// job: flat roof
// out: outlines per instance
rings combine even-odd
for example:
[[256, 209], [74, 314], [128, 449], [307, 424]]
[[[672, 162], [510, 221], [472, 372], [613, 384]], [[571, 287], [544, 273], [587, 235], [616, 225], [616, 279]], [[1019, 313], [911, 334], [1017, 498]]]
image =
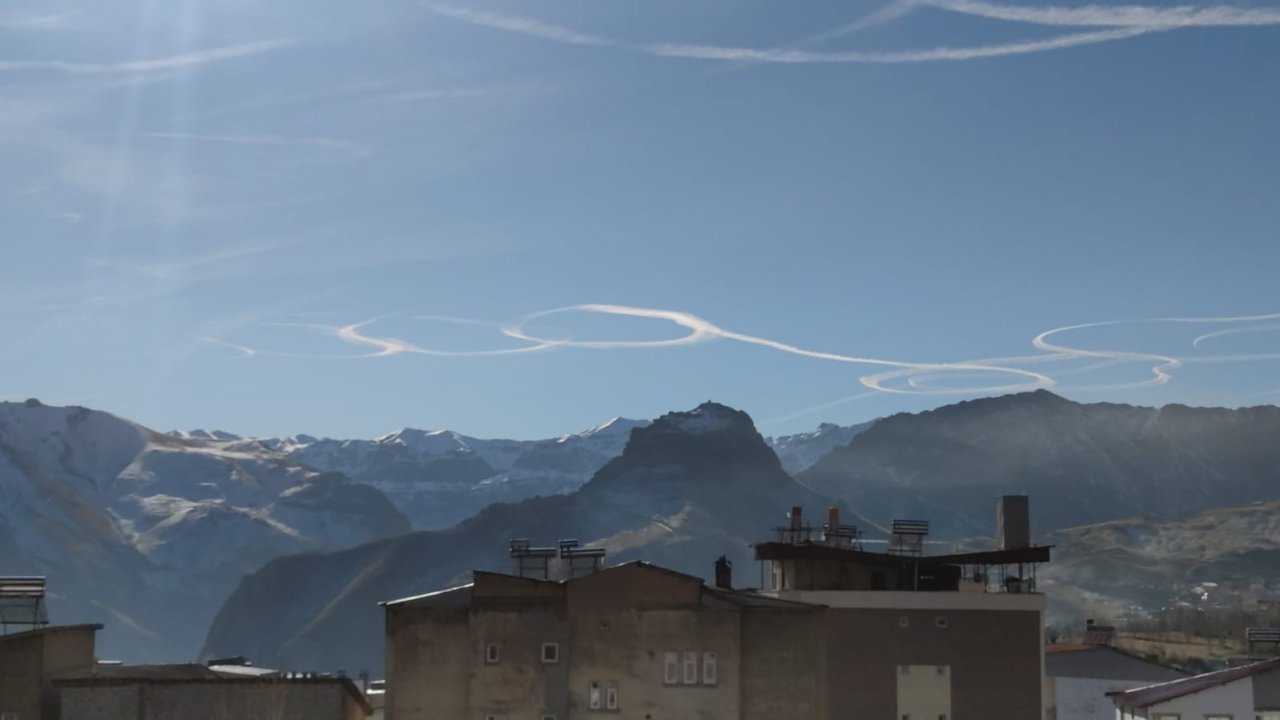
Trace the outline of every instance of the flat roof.
[[84, 631], [89, 630], [98, 631], [103, 628], [103, 624], [74, 624], [72, 625], [48, 625], [14, 633], [4, 634], [0, 634], [0, 642], [31, 637], [50, 633]]
[[757, 560], [808, 559], [825, 559], [863, 562], [867, 564], [896, 565], [907, 563], [961, 565], [965, 564], [990, 565], [1049, 562], [1051, 546], [1035, 546], [1026, 548], [919, 556], [874, 552], [811, 542], [797, 544], [772, 542], [755, 545]]

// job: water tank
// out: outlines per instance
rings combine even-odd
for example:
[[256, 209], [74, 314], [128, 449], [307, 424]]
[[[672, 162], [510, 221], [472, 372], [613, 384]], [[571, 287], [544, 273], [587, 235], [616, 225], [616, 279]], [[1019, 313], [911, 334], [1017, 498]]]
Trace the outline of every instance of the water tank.
[[999, 550], [1029, 548], [1031, 544], [1028, 495], [1007, 495], [999, 498], [997, 505], [997, 542]]

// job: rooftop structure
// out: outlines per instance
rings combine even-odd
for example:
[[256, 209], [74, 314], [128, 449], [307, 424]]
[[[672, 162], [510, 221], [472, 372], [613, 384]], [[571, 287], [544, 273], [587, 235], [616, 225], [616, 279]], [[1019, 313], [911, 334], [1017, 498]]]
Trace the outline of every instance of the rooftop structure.
[[1159, 720], [1172, 716], [1205, 718], [1271, 716], [1280, 711], [1280, 658], [1175, 680], [1107, 693], [1116, 706], [1118, 719], [1125, 720], [1138, 717]]
[[46, 582], [45, 577], [35, 576], [0, 576], [0, 634], [7, 633], [14, 629], [23, 630], [48, 625], [49, 621], [45, 604]]

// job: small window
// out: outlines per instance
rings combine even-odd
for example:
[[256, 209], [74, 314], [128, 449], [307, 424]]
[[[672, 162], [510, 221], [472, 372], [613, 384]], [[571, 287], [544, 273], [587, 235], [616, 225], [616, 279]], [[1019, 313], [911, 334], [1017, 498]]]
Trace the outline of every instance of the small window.
[[937, 675], [941, 676], [945, 676], [947, 673], [947, 666], [936, 666], [936, 671]]
[[615, 682], [609, 682], [606, 687], [606, 709], [611, 710], [619, 710], [619, 699], [618, 690]]
[[496, 716], [491, 714], [489, 714], [485, 716], [485, 720], [497, 720]]
[[497, 643], [489, 643], [486, 645], [485, 656], [486, 663], [491, 664], [499, 663], [499, 647]]
[[675, 651], [666, 651], [664, 654], [664, 668], [663, 683], [669, 685], [675, 685], [680, 682], [679, 653]]
[[698, 682], [698, 663], [699, 659], [697, 651], [687, 651], [684, 653], [683, 676], [683, 683], [687, 685], [696, 685]]
[[716, 652], [703, 652], [702, 675], [702, 682], [706, 685], [716, 685], [718, 677], [717, 660]]
[[910, 623], [908, 616], [903, 615], [898, 618], [898, 624], [900, 628], [908, 628]]
[[948, 619], [944, 616], [937, 616], [935, 619], [935, 623], [938, 628], [945, 628], [949, 627], [949, 623]]
[[595, 682], [590, 683], [588, 703], [590, 709], [595, 710], [601, 709], [601, 689], [599, 683]]
[[559, 647], [558, 643], [542, 643], [541, 657], [543, 663], [552, 664], [559, 662]]

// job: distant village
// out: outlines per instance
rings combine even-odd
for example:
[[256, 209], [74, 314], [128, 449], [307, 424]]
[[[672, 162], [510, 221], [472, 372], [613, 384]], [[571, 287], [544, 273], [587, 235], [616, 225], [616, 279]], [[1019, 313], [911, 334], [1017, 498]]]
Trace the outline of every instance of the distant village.
[[[1004, 496], [995, 501], [997, 534], [993, 548], [931, 554], [927, 520], [895, 520], [885, 541], [869, 540], [833, 506], [815, 520], [794, 506], [777, 528], [762, 528], [753, 568], [735, 568], [724, 556], [705, 558], [712, 581], [641, 561], [610, 565], [605, 550], [568, 538], [544, 545], [527, 538], [509, 540], [510, 572], [474, 571], [470, 583], [382, 601], [385, 620], [385, 679], [334, 669], [259, 667], [246, 657], [211, 658], [199, 663], [128, 665], [97, 657], [95, 638], [102, 625], [50, 622], [43, 577], [0, 577], [0, 720], [440, 720], [576, 720], [585, 718], [795, 720], [1280, 720], [1280, 629], [1245, 625], [1279, 609], [1264, 599], [1246, 614], [1236, 598], [1218, 598], [1211, 582], [1191, 590], [1192, 598], [1158, 613], [1128, 618], [1122, 634], [1110, 619], [1069, 628], [1046, 627], [1046, 596], [1037, 589], [1037, 568], [1050, 561], [1051, 547], [1032, 543], [1027, 496]], [[1235, 637], [1222, 653], [1185, 663], [1135, 643], [1168, 640], [1169, 632], [1199, 622], [1218, 635]]]

